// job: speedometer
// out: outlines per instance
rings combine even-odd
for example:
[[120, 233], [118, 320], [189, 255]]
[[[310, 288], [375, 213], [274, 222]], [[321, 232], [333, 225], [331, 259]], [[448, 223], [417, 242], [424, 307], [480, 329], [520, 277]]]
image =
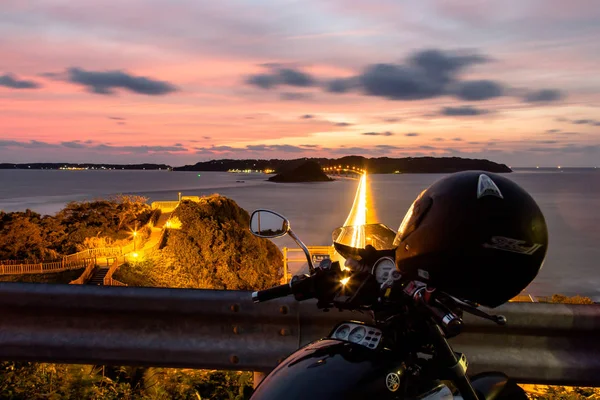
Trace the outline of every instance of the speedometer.
[[376, 262], [373, 267], [372, 274], [375, 276], [376, 280], [380, 285], [387, 281], [391, 274], [396, 268], [395, 262], [392, 258], [388, 257], [383, 257]]
[[348, 337], [349, 342], [358, 343], [366, 336], [367, 332], [367, 330], [362, 326], [358, 326], [351, 331]]

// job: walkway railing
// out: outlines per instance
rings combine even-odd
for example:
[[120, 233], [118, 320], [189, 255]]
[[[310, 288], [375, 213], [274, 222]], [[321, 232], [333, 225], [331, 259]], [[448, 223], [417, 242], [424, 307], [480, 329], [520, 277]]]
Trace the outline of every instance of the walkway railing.
[[13, 265], [3, 264], [0, 265], [0, 275], [14, 275], [33, 274], [52, 273], [85, 268], [90, 259], [94, 257], [88, 257], [84, 258], [67, 261], [64, 259], [60, 261], [45, 262], [25, 264], [11, 264]]
[[77, 284], [81, 285], [86, 284], [93, 275], [97, 267], [96, 264], [95, 260], [91, 260], [88, 264], [86, 268], [80, 277], [68, 283], [71, 284]]
[[31, 263], [17, 263], [17, 260], [4, 260], [0, 261], [0, 275], [10, 275], [33, 274], [59, 272], [67, 270], [77, 269], [86, 267], [88, 260], [101, 257], [122, 256], [131, 252], [134, 250], [134, 244], [132, 243], [121, 247], [111, 247], [88, 249], [64, 257], [60, 260], [54, 261]]
[[107, 273], [104, 278], [103, 285], [106, 286], [127, 286], [127, 285], [112, 278], [113, 275], [117, 270], [120, 266], [126, 262], [125, 257], [117, 257], [109, 269]]

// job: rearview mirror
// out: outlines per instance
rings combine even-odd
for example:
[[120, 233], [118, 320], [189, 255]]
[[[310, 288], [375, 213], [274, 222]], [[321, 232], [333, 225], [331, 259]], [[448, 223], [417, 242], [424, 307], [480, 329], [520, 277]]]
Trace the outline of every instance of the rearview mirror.
[[255, 236], [266, 238], [274, 238], [283, 236], [288, 233], [290, 225], [287, 219], [279, 214], [269, 210], [257, 210], [252, 213], [250, 220], [250, 230]]

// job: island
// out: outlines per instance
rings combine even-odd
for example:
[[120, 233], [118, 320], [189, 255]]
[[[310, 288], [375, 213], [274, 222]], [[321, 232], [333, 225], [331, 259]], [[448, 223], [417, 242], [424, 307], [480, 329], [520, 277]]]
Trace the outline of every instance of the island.
[[508, 166], [483, 159], [474, 159], [455, 157], [419, 157], [391, 158], [387, 157], [369, 158], [361, 156], [348, 156], [339, 158], [305, 158], [289, 160], [277, 159], [221, 159], [199, 162], [193, 165], [187, 165], [173, 168], [174, 171], [262, 171], [266, 171], [279, 173], [297, 166], [307, 161], [312, 161], [324, 168], [338, 167], [342, 168], [353, 167], [367, 170], [369, 174], [418, 173], [450, 173], [468, 170], [480, 170], [489, 172], [504, 173], [513, 172]]
[[317, 182], [332, 181], [333, 179], [328, 177], [323, 171], [323, 170], [320, 164], [314, 161], [307, 161], [299, 165], [289, 169], [287, 169], [276, 175], [269, 178], [269, 181], [282, 183], [303, 182]]

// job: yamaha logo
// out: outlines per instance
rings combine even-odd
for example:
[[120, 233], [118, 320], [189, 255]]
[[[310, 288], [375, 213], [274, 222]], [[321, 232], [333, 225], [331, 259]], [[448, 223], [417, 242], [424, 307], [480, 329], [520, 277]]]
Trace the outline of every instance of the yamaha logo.
[[391, 372], [393, 373], [389, 373], [386, 377], [386, 385], [389, 391], [394, 392], [395, 392], [399, 389], [400, 385], [400, 377], [397, 373]]

